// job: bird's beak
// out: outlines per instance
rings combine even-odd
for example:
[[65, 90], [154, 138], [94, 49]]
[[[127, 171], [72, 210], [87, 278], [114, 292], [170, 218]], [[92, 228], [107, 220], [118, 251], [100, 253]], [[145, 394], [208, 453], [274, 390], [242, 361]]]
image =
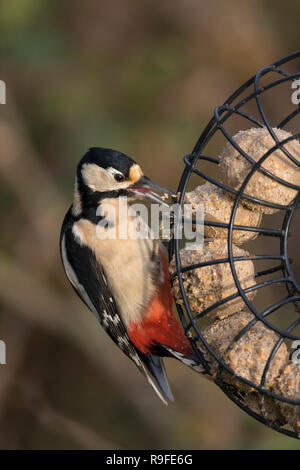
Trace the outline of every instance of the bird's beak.
[[146, 176], [142, 176], [136, 183], [128, 188], [131, 191], [135, 193], [151, 199], [160, 204], [170, 206], [167, 202], [176, 198], [176, 194], [164, 187], [152, 181]]

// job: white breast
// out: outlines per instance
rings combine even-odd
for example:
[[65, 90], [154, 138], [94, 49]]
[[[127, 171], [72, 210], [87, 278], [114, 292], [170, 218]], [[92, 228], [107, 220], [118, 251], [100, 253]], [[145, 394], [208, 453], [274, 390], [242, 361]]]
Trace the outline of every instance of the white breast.
[[[152, 260], [153, 242], [150, 236], [145, 239], [119, 238], [114, 239], [108, 238], [104, 239], [100, 239], [97, 234], [97, 226], [84, 218], [74, 224], [73, 232], [78, 242], [91, 248], [104, 271], [112, 294], [116, 302], [122, 316], [125, 325], [138, 320], [153, 297], [157, 289], [158, 279], [153, 279], [156, 262]], [[113, 230], [112, 226], [109, 230]]]

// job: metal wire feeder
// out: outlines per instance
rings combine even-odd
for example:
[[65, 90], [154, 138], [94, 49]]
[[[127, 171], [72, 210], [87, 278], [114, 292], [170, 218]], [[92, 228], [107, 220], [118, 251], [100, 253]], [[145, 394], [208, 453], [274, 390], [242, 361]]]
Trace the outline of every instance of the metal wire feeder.
[[[300, 163], [282, 145], [293, 139], [299, 139], [300, 132], [281, 142], [271, 128], [277, 127], [283, 129], [288, 124], [293, 122], [300, 112], [300, 106], [295, 106], [295, 109], [278, 122], [271, 124], [261, 100], [265, 93], [283, 84], [300, 78], [300, 50], [269, 65], [262, 68], [231, 95], [224, 104], [215, 108], [214, 115], [200, 136], [191, 154], [184, 157], [185, 167], [178, 188], [179, 202], [182, 207], [191, 175], [196, 175], [232, 194], [234, 201], [229, 223], [215, 222], [204, 220], [204, 225], [221, 227], [227, 230], [228, 257], [224, 258], [182, 267], [178, 237], [174, 236], [170, 243], [170, 258], [174, 255], [176, 263], [176, 272], [171, 281], [178, 277], [183, 303], [176, 303], [180, 319], [186, 335], [207, 372], [211, 367], [200, 350], [204, 348], [219, 363], [215, 382], [231, 400], [255, 419], [277, 431], [295, 438], [300, 438], [297, 433], [276, 423], [267, 415], [264, 403], [264, 397], [269, 396], [299, 408], [300, 402], [274, 393], [265, 386], [267, 374], [274, 357], [281, 344], [288, 340], [300, 340], [300, 336], [292, 333], [300, 322], [300, 285], [294, 274], [290, 257], [288, 253], [288, 240], [292, 220], [300, 206], [300, 191], [289, 206], [272, 203], [245, 194], [244, 190], [253, 173], [258, 171], [272, 177], [274, 181], [299, 191], [300, 187], [277, 177], [261, 166], [271, 152], [279, 148], [299, 167]], [[236, 336], [227, 350], [243, 336], [258, 320], [277, 334], [278, 339], [267, 360], [259, 385], [252, 382], [236, 374], [206, 341], [200, 330], [199, 320], [214, 309], [239, 295], [254, 317]], [[234, 281], [237, 289], [237, 293], [221, 300], [200, 313], [195, 314], [191, 309], [182, 278], [183, 273], [204, 266], [213, 265], [219, 263], [229, 263]], [[205, 153], [207, 146], [219, 131], [253, 166], [245, 179], [239, 190], [235, 190], [200, 170], [204, 161], [217, 166], [220, 160]], [[250, 127], [266, 127], [274, 141], [274, 146], [257, 163], [237, 145], [225, 127], [233, 116], [247, 120]], [[254, 202], [260, 204], [284, 211], [282, 227], [274, 228], [251, 227], [233, 224], [238, 205], [242, 197]], [[232, 246], [233, 229], [259, 232], [262, 237], [275, 237], [280, 240], [278, 253], [254, 255], [247, 257], [234, 257]], [[262, 281], [246, 289], [242, 287], [233, 262], [244, 259], [259, 260], [276, 260], [277, 266], [256, 272], [255, 277]], [[277, 283], [285, 285], [287, 295], [260, 312], [246, 296], [249, 291], [268, 287]], [[226, 371], [237, 379], [255, 389], [259, 395], [260, 414], [249, 408], [243, 401], [243, 397], [238, 395], [222, 378], [222, 371]], [[287, 304], [293, 304], [294, 320], [284, 329], [275, 326], [269, 318], [276, 311]], [[255, 116], [244, 110], [249, 103], [256, 106], [259, 115]], [[275, 272], [279, 272], [279, 277], [274, 280], [263, 280], [264, 276]], [[296, 72], [292, 73], [284, 68], [296, 64]], [[175, 232], [180, 228], [175, 226]], [[273, 78], [267, 82], [268, 77]]]

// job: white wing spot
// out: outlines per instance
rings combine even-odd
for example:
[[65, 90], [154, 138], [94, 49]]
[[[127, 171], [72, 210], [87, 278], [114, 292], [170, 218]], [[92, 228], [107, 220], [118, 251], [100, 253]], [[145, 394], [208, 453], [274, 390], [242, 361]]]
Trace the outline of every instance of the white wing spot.
[[131, 353], [130, 356], [131, 359], [135, 362], [137, 366], [140, 366], [141, 364], [141, 362], [137, 354], [135, 354]]
[[128, 340], [126, 338], [122, 337], [118, 337], [118, 344], [121, 349], [123, 349], [124, 346], [128, 347]]
[[115, 325], [119, 324], [120, 323], [120, 319], [118, 315], [115, 315], [115, 316], [112, 320]]
[[106, 328], [108, 328], [109, 325], [108, 318], [106, 311], [104, 310], [102, 313], [102, 322], [101, 320], [102, 325]]
[[105, 310], [104, 309], [102, 313], [103, 323], [107, 326], [109, 326], [109, 323], [114, 323], [112, 324], [116, 325], [120, 323], [120, 319], [118, 315], [113, 316], [110, 314]]

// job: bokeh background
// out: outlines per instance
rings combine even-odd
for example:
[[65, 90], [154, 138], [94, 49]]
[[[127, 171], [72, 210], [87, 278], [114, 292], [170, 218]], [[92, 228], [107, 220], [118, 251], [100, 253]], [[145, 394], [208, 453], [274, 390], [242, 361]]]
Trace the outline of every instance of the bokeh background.
[[7, 365], [0, 366], [0, 449], [70, 448], [75, 449], [228, 449], [300, 449], [299, 442], [281, 435], [258, 423], [240, 410], [214, 385], [172, 360], [166, 360], [169, 377], [177, 401], [166, 408], [162, 405], [132, 363], [124, 357], [97, 324], [94, 318], [77, 298], [66, 280], [59, 258], [58, 241], [61, 222], [71, 201], [75, 166], [89, 146], [106, 146], [121, 150], [135, 158], [152, 179], [175, 190], [183, 168], [182, 157], [190, 151], [216, 105], [224, 101], [231, 92], [261, 67], [299, 48], [299, 1], [257, 0], [246, 2], [229, 1], [169, 0], [162, 2], [150, 0], [60, 0], [3, 0], [0, 5], [0, 78], [7, 83], [7, 104], [0, 107], [0, 206], [1, 210], [0, 315], [0, 338], [7, 343]]

